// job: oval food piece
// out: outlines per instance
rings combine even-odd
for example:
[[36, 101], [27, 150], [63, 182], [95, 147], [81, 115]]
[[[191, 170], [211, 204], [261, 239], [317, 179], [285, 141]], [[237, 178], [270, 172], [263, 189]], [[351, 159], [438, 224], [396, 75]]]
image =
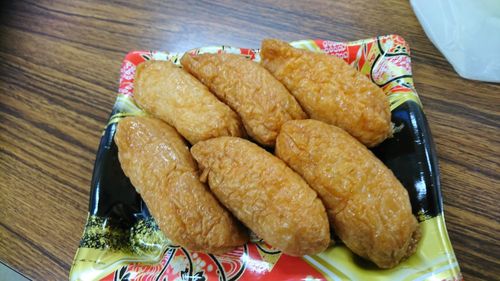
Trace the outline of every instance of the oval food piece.
[[329, 227], [325, 209], [317, 195], [298, 174], [294, 172], [282, 161], [252, 142], [243, 139], [231, 137], [220, 137], [201, 142], [190, 148], [202, 171], [202, 180], [208, 180], [210, 188], [222, 204], [226, 206], [233, 214], [256, 234], [271, 245], [289, 255], [298, 256], [314, 254], [323, 251], [328, 247], [330, 239]]
[[326, 208], [330, 222], [337, 234], [354, 253], [369, 259], [382, 268], [390, 268], [396, 266], [401, 260], [415, 253], [420, 234], [417, 221], [413, 215], [408, 193], [390, 170], [364, 146], [342, 129], [316, 120], [296, 120], [284, 124], [277, 138], [275, 153], [306, 180], [311, 187], [318, 193]]
[[201, 183], [198, 178], [197, 167], [183, 139], [172, 127], [160, 120], [147, 117], [127, 117], [119, 122], [114, 139], [118, 147], [118, 155], [121, 166], [124, 172], [130, 179], [132, 184], [141, 195], [160, 228], [170, 240], [190, 250], [212, 253], [223, 253], [243, 244], [249, 239], [242, 227], [227, 210], [222, 207], [213, 195], [209, 191], [205, 184]]
[[288, 43], [272, 39], [262, 41], [261, 56], [261, 64], [288, 88], [311, 118], [335, 125], [345, 130], [368, 147], [372, 147], [380, 143], [392, 134], [391, 118], [389, 102], [382, 90], [365, 76], [341, 59], [331, 55], [293, 48]]
[[244, 136], [245, 133], [239, 116], [226, 105], [217, 99], [206, 87], [190, 74], [168, 61], [146, 61], [137, 66], [134, 84], [134, 99], [139, 106], [157, 118], [161, 119], [171, 125], [192, 144], [202, 140], [220, 136]]
[[259, 143], [266, 146], [274, 146], [275, 139], [282, 124], [288, 120], [308, 118], [295, 99], [282, 84], [278, 81], [265, 69], [258, 64], [240, 55], [232, 54], [203, 54], [195, 56], [185, 54], [180, 61], [183, 67], [211, 89], [219, 98], [239, 114], [248, 134]]

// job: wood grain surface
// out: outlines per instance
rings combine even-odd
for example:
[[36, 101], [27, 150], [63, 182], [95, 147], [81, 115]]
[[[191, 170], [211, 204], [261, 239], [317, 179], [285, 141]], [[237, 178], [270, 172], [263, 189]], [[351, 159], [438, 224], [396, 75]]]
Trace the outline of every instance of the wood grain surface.
[[[246, 47], [258, 47], [263, 38], [272, 37], [288, 40], [309, 39], [352, 40], [393, 33], [402, 35], [411, 45], [415, 85], [424, 106], [437, 147], [440, 164], [447, 225], [465, 280], [494, 280], [500, 277], [499, 215], [500, 207], [500, 144], [500, 85], [461, 79], [427, 38], [406, 1], [313, 0], [309, 1], [161, 1], [153, 2], [131, 1], [2, 1], [0, 19], [0, 259], [34, 280], [66, 280], [86, 220], [91, 176], [99, 140], [115, 99], [121, 62], [127, 51], [139, 49], [179, 51], [201, 46], [223, 44]], [[478, 42], [478, 53], [482, 45]]]

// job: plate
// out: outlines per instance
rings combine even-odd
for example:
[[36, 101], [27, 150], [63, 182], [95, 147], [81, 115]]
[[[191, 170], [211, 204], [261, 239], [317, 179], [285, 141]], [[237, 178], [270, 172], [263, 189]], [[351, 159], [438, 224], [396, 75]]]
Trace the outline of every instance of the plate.
[[[460, 270], [446, 231], [436, 154], [430, 131], [417, 94], [413, 84], [409, 46], [402, 37], [394, 34], [350, 42], [337, 42], [326, 40], [306, 40], [291, 42], [294, 47], [325, 53], [339, 57], [367, 76], [385, 92], [390, 102], [393, 122], [396, 130], [393, 138], [388, 139], [372, 150], [393, 172], [409, 192], [413, 213], [418, 219], [422, 233], [422, 238], [414, 255], [393, 269], [383, 270], [356, 256], [340, 243], [317, 255], [292, 258], [254, 236], [249, 243], [223, 255], [214, 255], [189, 251], [172, 243], [162, 234], [143, 201], [121, 169], [117, 155], [117, 148], [113, 140], [117, 122], [125, 116], [146, 115], [132, 100], [136, 65], [147, 60], [169, 60], [177, 64], [184, 53], [172, 53], [157, 51], [133, 51], [127, 54], [122, 65], [117, 99], [99, 145], [92, 178], [88, 219], [70, 273], [70, 280], [313, 280], [462, 280]], [[243, 55], [255, 61], [260, 61], [259, 50], [224, 46], [213, 46], [189, 50], [190, 54], [213, 53], [234, 53]]]

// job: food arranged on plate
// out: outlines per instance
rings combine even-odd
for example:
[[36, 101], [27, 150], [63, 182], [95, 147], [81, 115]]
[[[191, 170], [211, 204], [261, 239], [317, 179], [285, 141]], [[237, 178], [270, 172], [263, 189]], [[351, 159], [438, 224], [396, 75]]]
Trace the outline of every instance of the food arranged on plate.
[[137, 104], [155, 117], [163, 120], [171, 125], [192, 144], [199, 141], [221, 136], [244, 136], [244, 130], [240, 119], [237, 114], [226, 105], [220, 101], [201, 83], [195, 78], [169, 61], [147, 61], [139, 65], [136, 70], [134, 98]]
[[417, 221], [413, 215], [408, 193], [390, 170], [363, 145], [342, 129], [316, 120], [297, 120], [284, 123], [277, 138], [275, 154], [305, 179], [308, 184], [317, 192], [325, 205], [331, 225], [339, 237], [354, 253], [371, 260], [381, 268], [391, 268], [415, 252], [420, 234]]
[[[169, 62], [150, 61], [141, 63], [136, 73], [134, 99], [151, 117], [131, 117], [120, 120], [115, 137], [122, 168], [144, 200], [160, 228], [171, 241], [191, 250], [212, 253], [222, 253], [247, 242], [248, 235], [239, 222], [275, 248], [292, 256], [312, 255], [322, 252], [330, 245], [334, 233], [356, 254], [370, 260], [381, 268], [392, 268], [415, 252], [420, 235], [417, 221], [412, 213], [408, 193], [389, 169], [368, 150], [392, 135], [389, 102], [381, 89], [342, 60], [328, 55], [295, 49], [285, 42], [269, 39], [262, 42], [260, 64], [236, 54], [186, 54], [181, 58], [182, 70]], [[181, 135], [192, 144], [191, 154]], [[275, 155], [267, 152], [275, 146]]]
[[287, 121], [307, 118], [300, 105], [284, 86], [265, 69], [259, 64], [250, 60], [243, 56], [232, 54], [202, 54], [196, 56], [184, 55], [181, 61], [183, 67], [211, 89], [214, 94], [222, 101], [226, 103], [240, 115], [248, 135], [258, 143], [265, 146], [273, 146], [282, 124]]
[[390, 109], [388, 100], [384, 92], [367, 77], [356, 70], [340, 58], [322, 53], [308, 51], [294, 48], [285, 42], [273, 39], [267, 39], [262, 42], [261, 53], [262, 65], [287, 87], [311, 118], [342, 128], [368, 147], [376, 146], [392, 134]]
[[248, 235], [241, 226], [227, 210], [223, 208], [217, 200], [199, 180], [197, 166], [193, 159], [185, 142], [175, 129], [158, 119], [147, 117], [127, 117], [119, 122], [115, 136], [115, 141], [119, 149], [118, 157], [123, 170], [146, 204], [161, 229], [170, 240], [194, 251], [201, 251], [213, 253], [223, 253], [247, 242]]

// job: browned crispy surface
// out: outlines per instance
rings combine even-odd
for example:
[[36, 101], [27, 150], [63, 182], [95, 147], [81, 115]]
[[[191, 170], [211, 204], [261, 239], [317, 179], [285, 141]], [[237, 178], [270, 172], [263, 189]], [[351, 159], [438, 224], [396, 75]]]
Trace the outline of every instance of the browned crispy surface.
[[364, 146], [340, 128], [315, 120], [296, 120], [284, 124], [277, 138], [275, 153], [304, 178], [312, 188], [316, 190], [326, 207], [331, 224], [338, 235], [353, 252], [371, 260], [382, 268], [390, 268], [396, 266], [401, 260], [415, 252], [419, 237], [418, 224], [412, 212], [408, 194], [406, 190], [387, 167]]
[[365, 76], [339, 58], [330, 55], [292, 48], [288, 43], [277, 40], [269, 39], [263, 41], [261, 51], [262, 65], [266, 68], [289, 89], [312, 119], [317, 119], [344, 129], [368, 147], [375, 146], [391, 135], [390, 110], [388, 101], [382, 90]]
[[218, 202], [203, 183], [199, 182], [196, 164], [189, 152], [188, 148], [182, 138], [172, 127], [157, 119], [145, 117], [129, 117], [120, 121], [117, 128], [115, 139], [119, 151], [118, 155], [123, 170], [142, 197], [161, 229], [169, 239], [190, 250], [214, 253], [222, 253], [245, 243], [249, 239], [237, 221]]
[[205, 54], [194, 56], [187, 54], [180, 60], [183, 67], [211, 89], [218, 97], [238, 113], [241, 117], [246, 130], [253, 139], [265, 146], [274, 146], [275, 139], [282, 124], [288, 120], [303, 119], [307, 117], [295, 99], [282, 84], [278, 81], [265, 69], [258, 64], [239, 55], [231, 54]]
[[203, 171], [203, 178], [208, 180], [210, 188], [221, 202], [239, 219], [260, 237], [275, 247], [290, 255], [299, 256], [318, 253], [327, 248], [330, 240], [329, 226], [324, 206], [315, 193], [299, 175], [294, 172], [282, 161], [255, 144], [243, 139], [231, 137], [221, 137], [201, 142], [192, 147], [191, 152]]
[[202, 140], [220, 136], [243, 136], [245, 133], [238, 115], [226, 105], [220, 101], [201, 83], [195, 78], [169, 61], [147, 61], [138, 65], [134, 85], [134, 98], [138, 105], [148, 112], [171, 125], [192, 144]]

